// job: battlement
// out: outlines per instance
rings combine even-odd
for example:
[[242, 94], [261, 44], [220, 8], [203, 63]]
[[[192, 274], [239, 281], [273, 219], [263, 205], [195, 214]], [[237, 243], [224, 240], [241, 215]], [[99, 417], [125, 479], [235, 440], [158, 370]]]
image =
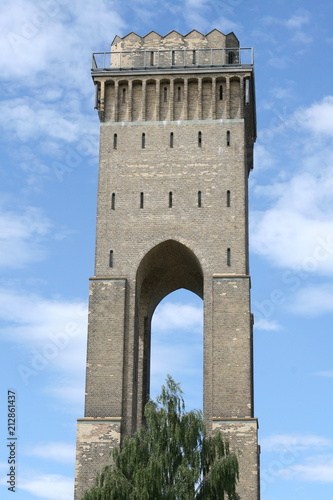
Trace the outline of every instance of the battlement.
[[160, 49], [186, 49], [209, 48], [218, 48], [239, 47], [239, 41], [233, 32], [226, 35], [215, 29], [205, 35], [196, 30], [193, 30], [187, 34], [183, 35], [174, 30], [162, 37], [158, 32], [153, 31], [142, 37], [137, 34], [132, 32], [123, 37], [116, 36], [111, 44], [111, 50], [118, 51]]
[[131, 70], [148, 70], [154, 72], [166, 69], [170, 70], [207, 68], [226, 67], [253, 66], [253, 48], [240, 48], [238, 38], [232, 33], [226, 35], [217, 30], [204, 35], [195, 30], [184, 36], [175, 31], [173, 31], [163, 37], [154, 31], [142, 37], [133, 32], [121, 38], [117, 35], [112, 43], [110, 52], [95, 52], [92, 56], [92, 73]]

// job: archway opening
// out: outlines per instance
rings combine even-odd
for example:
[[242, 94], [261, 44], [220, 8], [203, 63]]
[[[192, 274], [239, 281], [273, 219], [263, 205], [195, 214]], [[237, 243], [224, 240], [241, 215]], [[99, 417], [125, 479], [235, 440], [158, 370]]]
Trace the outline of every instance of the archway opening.
[[[203, 297], [203, 272], [198, 259], [192, 250], [177, 240], [166, 240], [152, 248], [143, 258], [138, 268], [136, 280], [136, 313], [134, 353], [134, 367], [133, 418], [137, 417], [137, 427], [140, 427], [143, 417], [145, 405], [150, 396], [150, 377], [151, 341], [151, 327], [153, 314], [156, 308], [165, 297], [178, 290], [183, 289], [194, 293], [199, 297]], [[182, 380], [176, 380], [177, 376], [169, 370], [163, 374], [164, 380], [168, 372], [178, 383]]]
[[166, 377], [169, 373], [175, 381], [181, 385], [187, 410], [203, 408], [203, 300], [197, 295], [185, 289], [179, 289], [166, 296], [159, 304], [155, 310], [152, 320], [151, 340], [150, 375], [150, 395], [153, 400], [160, 392], [161, 387], [165, 382]]

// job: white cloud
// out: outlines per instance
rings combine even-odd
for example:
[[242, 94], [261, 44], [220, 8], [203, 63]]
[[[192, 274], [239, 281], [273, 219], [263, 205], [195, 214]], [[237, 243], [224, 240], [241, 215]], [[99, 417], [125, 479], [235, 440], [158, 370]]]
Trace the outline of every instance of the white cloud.
[[[71, 373], [71, 378], [65, 377], [61, 380], [56, 380], [53, 386], [48, 385], [43, 392], [67, 404], [66, 411], [70, 411], [71, 407], [76, 418], [77, 417], [78, 411], [81, 412], [84, 404], [84, 391], [85, 385], [84, 381], [85, 361], [85, 353], [80, 354], [77, 355], [79, 362], [77, 368], [77, 373], [73, 376]], [[68, 358], [74, 358], [72, 349]]]
[[[48, 386], [49, 393], [68, 401], [68, 391], [74, 384], [76, 388], [76, 396], [71, 401], [77, 404], [82, 402], [83, 387], [83, 377], [85, 366], [86, 352], [87, 306], [83, 301], [77, 300], [69, 301], [58, 299], [47, 299], [37, 295], [14, 291], [2, 288], [0, 292], [0, 317], [3, 323], [0, 333], [2, 340], [20, 345], [20, 355], [15, 368], [22, 382], [26, 386], [33, 383], [47, 372], [55, 370], [65, 376], [66, 380], [59, 387], [55, 376], [53, 386]], [[78, 387], [82, 387], [82, 391], [77, 390]], [[74, 389], [71, 396], [75, 394]]]
[[[235, 9], [236, 5], [231, 5], [230, 3], [216, 2], [212, 0], [186, 0], [186, 2], [181, 6], [177, 8], [178, 15], [183, 17], [186, 24], [191, 31], [194, 28], [203, 33], [207, 33], [213, 29], [218, 29], [226, 34], [232, 31], [239, 33], [242, 29], [240, 24], [230, 18], [234, 16], [236, 20], [237, 17]], [[214, 19], [213, 25], [209, 18], [213, 15]]]
[[293, 15], [285, 21], [285, 25], [289, 28], [293, 30], [298, 30], [311, 21], [311, 16], [309, 12], [303, 10]]
[[333, 235], [333, 228], [332, 213], [330, 207], [333, 202], [332, 188], [333, 176], [324, 175], [320, 178], [306, 173], [297, 175], [288, 182], [280, 183], [275, 186], [275, 197], [279, 199], [268, 209], [261, 212], [251, 212], [251, 246], [253, 251], [269, 258], [278, 266], [293, 268], [302, 267], [305, 271], [333, 273], [333, 248], [330, 242]]
[[15, 341], [24, 341], [29, 343], [42, 342], [46, 340], [49, 335], [56, 337], [59, 333], [59, 338], [62, 333], [66, 333], [73, 338], [79, 334], [87, 320], [87, 307], [85, 302], [79, 300], [70, 302], [65, 300], [57, 299], [47, 299], [35, 294], [21, 293], [3, 288], [0, 288], [0, 315], [3, 320], [11, 323], [11, 338]]
[[18, 269], [24, 267], [29, 263], [36, 262], [45, 258], [46, 252], [44, 245], [45, 237], [49, 235], [52, 225], [50, 221], [44, 216], [38, 208], [34, 207], [26, 207], [19, 211], [10, 210], [3, 208], [0, 218], [0, 267], [13, 268]]
[[[0, 58], [1, 65], [4, 69], [4, 73], [16, 77], [27, 77], [26, 84], [31, 80], [35, 82], [35, 78], [38, 74], [42, 81], [49, 80], [56, 74], [58, 82], [67, 80], [72, 86], [83, 88], [84, 75], [86, 75], [91, 51], [108, 50], [110, 40], [105, 39], [109, 34], [122, 31], [125, 25], [113, 3], [98, 0], [86, 2], [83, 10], [81, 1], [55, 0], [47, 2], [37, 2], [26, 0], [19, 0], [14, 3], [10, 4], [3, 10], [0, 23], [1, 32], [4, 33]], [[107, 43], [107, 47], [96, 46], [100, 43]], [[70, 27], [69, 21], [75, 25], [75, 29]], [[87, 64], [80, 64], [83, 59]]]
[[152, 327], [151, 352], [151, 393], [153, 398], [158, 394], [167, 374], [171, 374], [176, 382], [180, 382], [185, 394], [187, 405], [192, 408], [202, 407], [203, 340], [203, 315], [202, 306], [191, 303], [169, 302], [165, 299], [157, 308], [153, 316]]
[[325, 455], [323, 456], [319, 456], [311, 457], [307, 459], [305, 464], [296, 464], [284, 469], [279, 472], [279, 475], [285, 479], [291, 480], [296, 480], [308, 482], [333, 483], [333, 455]]
[[257, 320], [255, 320], [255, 329], [269, 331], [277, 331], [281, 329], [281, 326], [274, 320], [269, 320], [265, 318], [261, 318]]
[[267, 451], [283, 451], [292, 449], [300, 451], [317, 449], [316, 450], [325, 448], [333, 446], [333, 441], [327, 438], [320, 436], [316, 435], [288, 434], [277, 434], [261, 439], [261, 446]]
[[[256, 144], [254, 151], [254, 161], [256, 172], [272, 168], [275, 165], [276, 161], [271, 151], [266, 147], [261, 143]], [[250, 178], [250, 182], [252, 182], [251, 179], [251, 175]]]
[[59, 113], [58, 109], [54, 109], [48, 104], [44, 104], [39, 100], [31, 98], [18, 98], [2, 103], [1, 123], [7, 134], [10, 132], [21, 141], [38, 140], [42, 135], [44, 139], [48, 136], [53, 139], [57, 139], [69, 142], [76, 140], [82, 131], [79, 127], [77, 117], [73, 118], [73, 115], [69, 113]]
[[18, 488], [27, 491], [29, 493], [45, 500], [73, 500], [73, 479], [57, 474], [43, 474], [27, 479], [21, 477]]
[[315, 373], [315, 375], [320, 376], [328, 377], [329, 378], [333, 378], [333, 370], [325, 370], [327, 371], [323, 371]]
[[157, 331], [163, 331], [179, 329], [187, 330], [196, 333], [202, 331], [203, 317], [203, 313], [202, 308], [196, 306], [188, 303], [188, 304], [165, 302], [157, 308], [154, 314], [152, 324], [152, 328]]
[[41, 444], [30, 448], [27, 454], [35, 457], [62, 463], [67, 464], [73, 464], [75, 460], [75, 445], [64, 442], [48, 442], [50, 443]]
[[[254, 252], [267, 257], [277, 266], [324, 274], [333, 273], [333, 246], [331, 241], [333, 237], [333, 155], [330, 141], [333, 129], [333, 98], [329, 96], [320, 103], [312, 105], [305, 109], [299, 110], [285, 120], [281, 121], [286, 157], [288, 168], [282, 163], [279, 167], [278, 180], [271, 180], [268, 185], [256, 186], [252, 180], [253, 193], [266, 203], [270, 201], [270, 206], [264, 210], [251, 213], [251, 247]], [[266, 146], [258, 149], [258, 158], [269, 167], [275, 160], [267, 153]], [[325, 130], [325, 134], [318, 133]], [[293, 134], [289, 134], [292, 128]]]
[[[5, 135], [8, 139], [31, 145], [35, 143], [37, 150], [41, 153], [46, 153], [56, 159], [69, 154], [65, 149], [67, 145], [76, 144], [76, 156], [90, 156], [97, 153], [97, 120], [92, 120], [91, 116], [76, 106], [77, 95], [66, 92], [62, 102], [43, 102], [40, 97], [21, 97], [2, 102], [2, 112], [0, 118], [0, 124], [3, 128]], [[29, 164], [35, 150], [28, 146], [25, 151], [30, 152]], [[73, 166], [69, 160], [67, 167]], [[87, 99], [87, 105], [91, 103]]]
[[295, 313], [311, 316], [317, 316], [333, 312], [333, 285], [329, 284], [324, 284], [320, 285], [308, 286], [301, 289], [294, 295], [292, 300], [289, 304], [289, 309]]
[[297, 12], [286, 19], [284, 18], [280, 18], [269, 15], [264, 17], [262, 20], [263, 24], [267, 26], [274, 25], [278, 25], [283, 26], [293, 31], [298, 31], [311, 21], [311, 16], [310, 12], [302, 9], [297, 11]]
[[329, 95], [324, 97], [321, 101], [313, 104], [307, 108], [302, 109], [297, 112], [295, 116], [297, 123], [301, 126], [316, 134], [321, 134], [324, 136], [328, 136], [333, 137], [333, 96]]

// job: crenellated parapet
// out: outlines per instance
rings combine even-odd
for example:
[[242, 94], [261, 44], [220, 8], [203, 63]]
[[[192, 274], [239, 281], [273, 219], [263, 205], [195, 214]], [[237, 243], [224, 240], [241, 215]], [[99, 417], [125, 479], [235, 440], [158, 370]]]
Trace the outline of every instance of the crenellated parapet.
[[153, 31], [142, 37], [134, 32], [132, 32], [123, 37], [116, 36], [111, 45], [111, 50], [119, 52], [122, 51], [145, 50], [153, 49], [158, 50], [168, 49], [172, 48], [177, 49], [189, 49], [222, 48], [234, 48], [239, 47], [239, 41], [233, 32], [226, 35], [215, 29], [205, 35], [196, 30], [193, 30], [187, 34], [183, 35], [174, 30], [162, 37], [158, 32]]

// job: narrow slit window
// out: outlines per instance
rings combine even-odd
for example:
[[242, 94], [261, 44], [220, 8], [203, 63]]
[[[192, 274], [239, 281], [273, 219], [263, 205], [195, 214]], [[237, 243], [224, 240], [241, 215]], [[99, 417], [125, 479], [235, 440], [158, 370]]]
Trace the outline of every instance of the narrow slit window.
[[115, 193], [112, 193], [111, 200], [111, 209], [114, 210], [115, 210]]
[[172, 131], [170, 134], [170, 148], [173, 148], [174, 144], [174, 134]]
[[227, 146], [230, 146], [230, 131], [228, 130], [226, 134], [226, 142]]
[[245, 104], [249, 104], [250, 102], [250, 82], [248, 78], [245, 81]]
[[115, 132], [113, 139], [113, 149], [117, 149], [117, 135]]
[[172, 50], [172, 63], [171, 61], [172, 66], [175, 65], [175, 52], [176, 51]]
[[201, 191], [198, 191], [198, 207], [201, 208], [202, 206], [202, 195]]
[[144, 149], [146, 145], [146, 138], [145, 133], [142, 133], [142, 140], [141, 145], [142, 149]]
[[109, 256], [109, 267], [113, 267], [114, 259], [113, 250], [111, 250]]
[[153, 66], [154, 64], [154, 53], [152, 50], [150, 53], [150, 65]]
[[229, 247], [227, 250], [227, 266], [231, 266], [231, 250]]
[[227, 207], [230, 207], [231, 205], [231, 199], [230, 190], [227, 190]]
[[126, 101], [126, 88], [123, 88], [122, 91], [122, 102], [125, 103]]
[[163, 92], [164, 98], [164, 102], [167, 102], [167, 98], [168, 97], [167, 93], [168, 95], [167, 91], [167, 87], [164, 87], [164, 94]]
[[172, 208], [173, 204], [173, 193], [171, 192], [169, 192], [169, 208]]
[[202, 145], [202, 133], [200, 130], [198, 133], [198, 146], [201, 147]]
[[181, 100], [181, 87], [178, 87], [177, 92], [177, 99], [179, 103]]
[[140, 194], [140, 209], [143, 209], [144, 207], [144, 194], [142, 191]]
[[193, 50], [192, 55], [192, 62], [195, 66], [196, 62], [196, 52], [197, 51]]
[[223, 85], [219, 85], [219, 100], [223, 100]]

